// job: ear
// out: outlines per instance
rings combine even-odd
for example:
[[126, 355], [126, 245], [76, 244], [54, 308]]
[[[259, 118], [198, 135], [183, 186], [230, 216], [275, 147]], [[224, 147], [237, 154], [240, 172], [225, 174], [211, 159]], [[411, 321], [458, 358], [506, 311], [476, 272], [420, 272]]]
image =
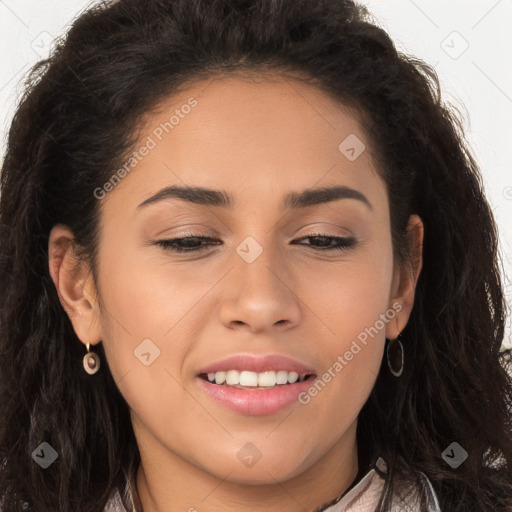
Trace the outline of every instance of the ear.
[[88, 343], [94, 345], [100, 342], [102, 338], [99, 319], [99, 311], [96, 291], [91, 271], [87, 264], [80, 262], [76, 254], [74, 236], [70, 229], [60, 224], [54, 226], [50, 232], [48, 249], [49, 259], [49, 272], [54, 283], [61, 303], [69, 317], [77, 336], [84, 344]]
[[[422, 255], [424, 228], [421, 218], [417, 215], [411, 215], [408, 222], [407, 231], [407, 238], [411, 256], [411, 260], [404, 263], [401, 267], [395, 266], [389, 307], [397, 311], [395, 323], [389, 322], [386, 326], [386, 337], [390, 339], [395, 339], [405, 327], [409, 319], [414, 303], [415, 290], [418, 278], [422, 268]], [[402, 307], [398, 310], [398, 303]]]

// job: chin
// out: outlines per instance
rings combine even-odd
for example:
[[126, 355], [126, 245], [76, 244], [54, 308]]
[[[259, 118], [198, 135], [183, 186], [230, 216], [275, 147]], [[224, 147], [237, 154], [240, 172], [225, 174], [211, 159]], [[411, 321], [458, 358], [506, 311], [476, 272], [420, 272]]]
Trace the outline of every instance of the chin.
[[297, 466], [301, 461], [289, 461], [285, 465], [283, 460], [271, 460], [263, 461], [263, 458], [252, 466], [246, 466], [242, 463], [237, 462], [234, 466], [226, 464], [223, 470], [219, 471], [219, 467], [215, 468], [215, 475], [222, 479], [226, 478], [226, 473], [228, 476], [227, 481], [238, 484], [245, 485], [274, 485], [278, 482], [285, 482], [299, 475], [304, 470]]

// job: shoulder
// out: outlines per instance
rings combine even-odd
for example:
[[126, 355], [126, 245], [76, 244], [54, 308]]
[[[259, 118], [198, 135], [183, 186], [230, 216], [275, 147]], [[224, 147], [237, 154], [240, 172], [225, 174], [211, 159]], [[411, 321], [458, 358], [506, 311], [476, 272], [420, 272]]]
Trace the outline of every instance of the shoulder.
[[[385, 478], [381, 475], [385, 474], [386, 465], [383, 459], [379, 458], [376, 464], [355, 486], [336, 503], [324, 511], [327, 512], [374, 512], [384, 490]], [[419, 485], [414, 479], [399, 482], [393, 493], [391, 510], [403, 512], [442, 512], [437, 497], [430, 480], [421, 472], [418, 476]], [[426, 504], [425, 508], [421, 505], [424, 498]]]

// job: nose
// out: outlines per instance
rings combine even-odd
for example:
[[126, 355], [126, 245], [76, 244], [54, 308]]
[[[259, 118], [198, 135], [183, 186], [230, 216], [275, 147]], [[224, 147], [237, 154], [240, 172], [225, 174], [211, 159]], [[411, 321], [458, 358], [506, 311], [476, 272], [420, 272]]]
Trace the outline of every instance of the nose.
[[221, 292], [223, 297], [220, 312], [221, 320], [224, 325], [231, 329], [245, 329], [253, 333], [262, 332], [272, 333], [277, 330], [288, 329], [298, 325], [301, 315], [301, 310], [297, 283], [289, 269], [279, 257], [276, 252], [264, 247], [262, 252], [254, 261], [246, 260], [237, 253], [233, 254], [232, 263], [234, 267], [224, 281]]

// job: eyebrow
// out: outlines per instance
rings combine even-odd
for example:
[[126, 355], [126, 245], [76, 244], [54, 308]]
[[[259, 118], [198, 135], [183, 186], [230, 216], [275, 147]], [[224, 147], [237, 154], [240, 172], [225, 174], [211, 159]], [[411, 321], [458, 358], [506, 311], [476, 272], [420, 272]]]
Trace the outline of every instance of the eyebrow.
[[[228, 209], [232, 209], [234, 205], [233, 197], [227, 192], [223, 190], [218, 190], [200, 187], [180, 186], [173, 185], [164, 188], [138, 205], [137, 210], [160, 201], [167, 199], [175, 198], [195, 204], [203, 206], [210, 206]], [[354, 189], [344, 186], [335, 186], [312, 189], [307, 189], [300, 192], [290, 192], [284, 197], [280, 207], [282, 209], [298, 209], [330, 202], [341, 199], [354, 199], [364, 203], [370, 210], [374, 210], [371, 204], [364, 194]]]

